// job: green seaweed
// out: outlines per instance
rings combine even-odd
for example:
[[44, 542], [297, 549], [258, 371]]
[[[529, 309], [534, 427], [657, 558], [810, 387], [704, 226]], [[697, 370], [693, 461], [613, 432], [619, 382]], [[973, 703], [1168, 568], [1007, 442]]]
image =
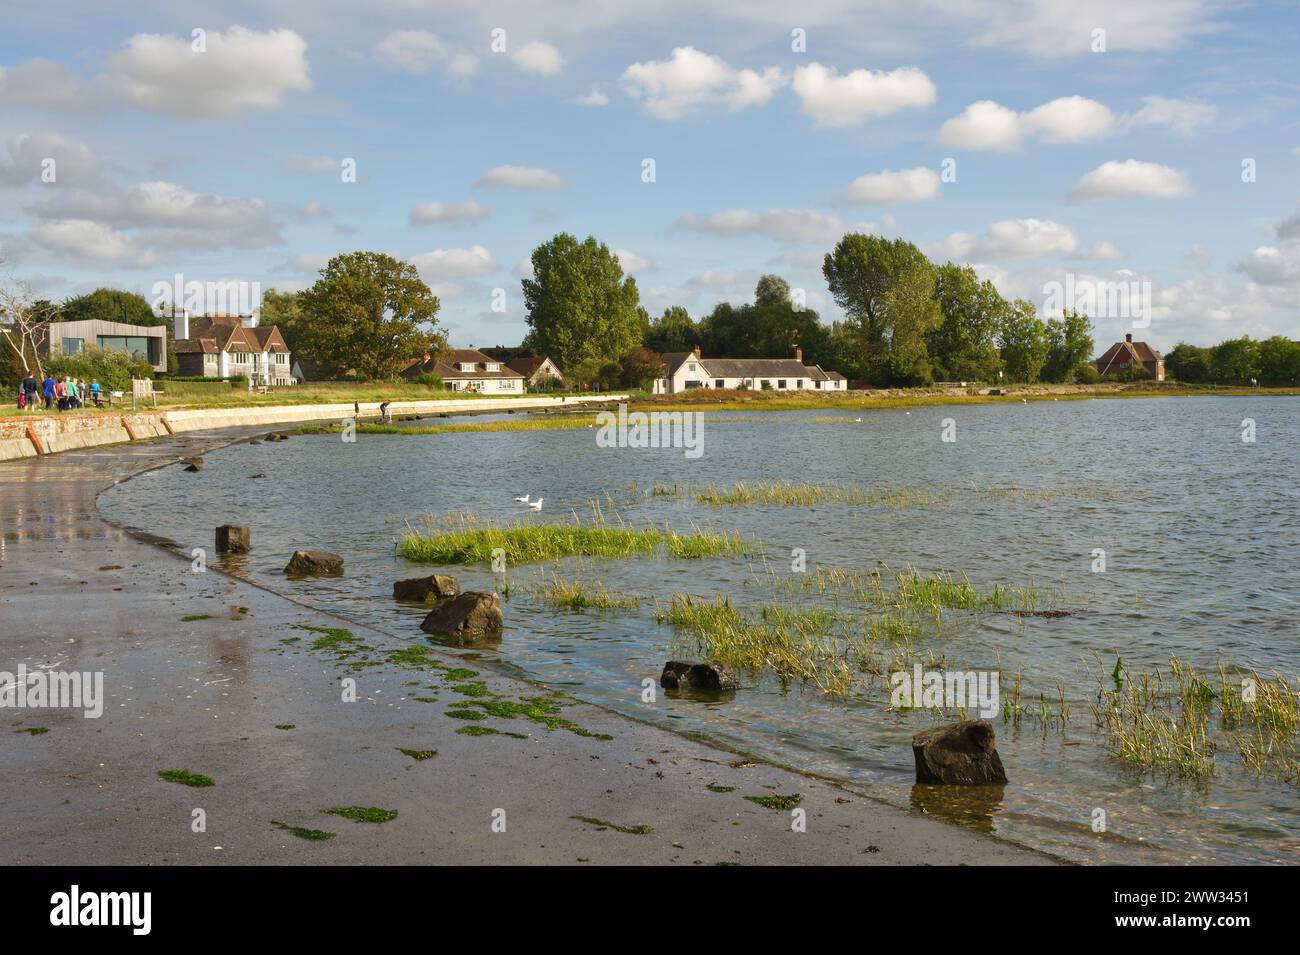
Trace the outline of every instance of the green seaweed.
[[773, 810], [791, 810], [799, 805], [802, 799], [802, 795], [797, 793], [790, 795], [743, 796], [747, 800]]
[[310, 841], [323, 841], [334, 838], [336, 834], [331, 832], [295, 826], [291, 826], [272, 819], [271, 824], [280, 829], [286, 831], [299, 838]]
[[653, 832], [653, 828], [648, 825], [625, 826], [597, 818], [578, 815], [570, 816], [571, 818], [602, 829], [610, 829], [620, 832], [639, 835], [645, 835]]
[[158, 772], [158, 776], [163, 780], [193, 787], [209, 787], [214, 785], [214, 780], [206, 775], [193, 773], [187, 770], [163, 770]]
[[360, 823], [385, 823], [397, 817], [398, 811], [372, 807], [351, 806], [347, 807], [335, 807], [323, 810], [321, 812], [345, 818]]
[[438, 751], [434, 749], [423, 750], [409, 749], [398, 747], [398, 751], [408, 756], [417, 761], [424, 761], [436, 755]]

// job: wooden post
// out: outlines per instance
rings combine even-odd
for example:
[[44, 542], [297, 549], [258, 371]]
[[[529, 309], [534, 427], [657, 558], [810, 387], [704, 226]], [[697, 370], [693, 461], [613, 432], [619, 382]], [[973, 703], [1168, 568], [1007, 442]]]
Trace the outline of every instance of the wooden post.
[[251, 537], [250, 528], [246, 526], [230, 525], [221, 525], [216, 528], [216, 549], [218, 553], [244, 554], [251, 550]]

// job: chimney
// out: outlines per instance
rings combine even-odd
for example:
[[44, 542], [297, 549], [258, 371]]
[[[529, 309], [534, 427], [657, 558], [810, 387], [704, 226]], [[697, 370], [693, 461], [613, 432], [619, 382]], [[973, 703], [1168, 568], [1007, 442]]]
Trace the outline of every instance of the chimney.
[[801, 346], [796, 344], [794, 347], [794, 351], [795, 359], [802, 363], [803, 355]]
[[243, 326], [247, 328], [254, 328], [258, 327], [259, 321], [259, 316], [257, 312], [252, 312], [248, 314], [240, 317], [240, 321]]
[[697, 360], [701, 357], [701, 347], [698, 343], [694, 348], [694, 355]]
[[188, 311], [183, 307], [179, 308], [173, 307], [174, 333], [175, 340], [184, 340], [189, 338]]
[[1132, 343], [1132, 335], [1131, 333], [1127, 333], [1125, 337], [1125, 341], [1128, 343]]

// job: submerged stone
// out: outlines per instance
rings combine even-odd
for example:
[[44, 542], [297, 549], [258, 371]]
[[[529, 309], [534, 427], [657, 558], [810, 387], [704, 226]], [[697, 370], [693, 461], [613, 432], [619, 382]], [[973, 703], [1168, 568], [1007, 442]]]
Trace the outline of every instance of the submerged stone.
[[292, 576], [340, 576], [343, 572], [343, 556], [331, 552], [304, 550], [295, 550], [283, 573]]
[[450, 636], [462, 643], [469, 643], [488, 637], [499, 635], [503, 627], [503, 616], [499, 596], [494, 592], [478, 592], [470, 591], [451, 598], [427, 615], [421, 625], [423, 631], [430, 634]]
[[723, 664], [713, 662], [669, 661], [665, 664], [660, 680], [661, 686], [667, 689], [688, 689], [710, 691], [718, 691], [733, 690], [739, 688], [739, 680], [735, 673]]
[[434, 574], [429, 576], [396, 581], [393, 586], [393, 597], [398, 600], [421, 602], [433, 602], [456, 597], [460, 592], [457, 580], [450, 576]]
[[916, 768], [916, 781], [920, 784], [958, 785], [1005, 785], [1008, 781], [1003, 765], [995, 747], [995, 734], [992, 724], [985, 720], [969, 720], [924, 731], [913, 736], [913, 746]]

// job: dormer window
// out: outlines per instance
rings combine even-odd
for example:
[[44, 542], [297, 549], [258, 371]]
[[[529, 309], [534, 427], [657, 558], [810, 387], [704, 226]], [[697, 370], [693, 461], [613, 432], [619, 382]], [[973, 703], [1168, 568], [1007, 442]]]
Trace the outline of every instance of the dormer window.
[[499, 372], [500, 368], [500, 364], [495, 362], [487, 362], [486, 365], [486, 371], [491, 372]]
[[475, 369], [475, 363], [471, 362], [461, 362], [460, 365], [460, 370], [463, 372], [473, 372]]

